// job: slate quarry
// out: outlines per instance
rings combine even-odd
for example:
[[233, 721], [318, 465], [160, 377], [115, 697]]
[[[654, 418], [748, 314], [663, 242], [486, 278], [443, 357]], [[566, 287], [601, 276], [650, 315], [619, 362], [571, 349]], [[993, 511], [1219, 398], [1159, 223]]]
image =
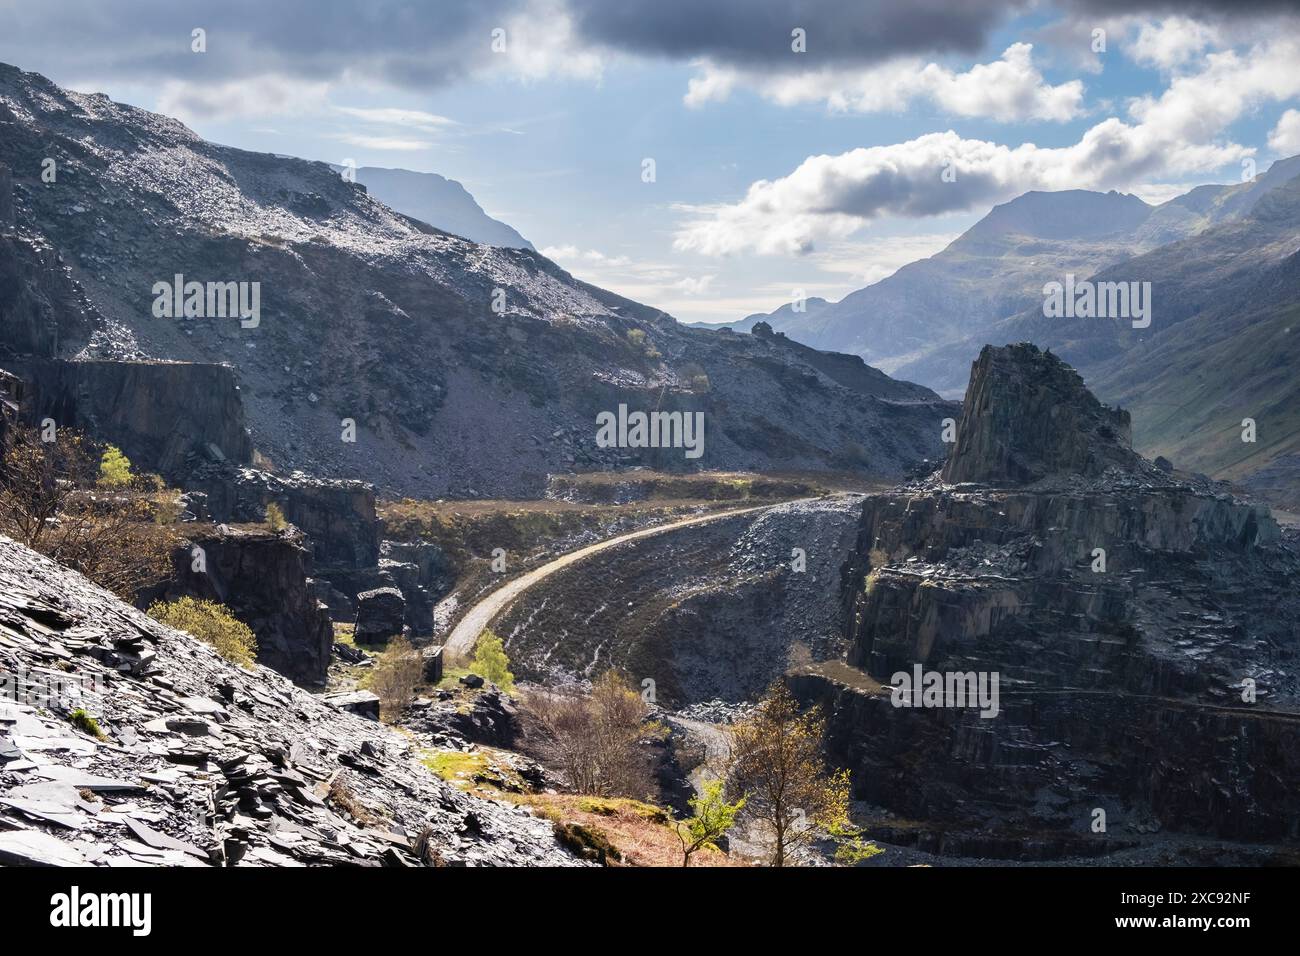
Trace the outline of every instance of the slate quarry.
[[345, 866], [579, 865], [554, 839], [551, 825], [521, 809], [473, 797], [445, 783], [421, 765], [419, 742], [313, 696], [267, 668], [239, 669], [190, 636], [166, 628], [70, 571], [5, 538], [0, 538], [0, 859], [0, 865]]
[[[1227, 485], [1146, 462], [1128, 447], [1127, 414], [1098, 404], [1069, 366], [1030, 344], [984, 349], [974, 367], [953, 453], [941, 473], [864, 501], [855, 552], [843, 573], [850, 669], [794, 674], [789, 680], [803, 699], [826, 707], [830, 750], [853, 771], [858, 798], [921, 824], [933, 846], [1025, 857], [1069, 853], [1094, 854], [1166, 833], [1290, 845], [1300, 836], [1295, 797], [1300, 778], [1300, 602], [1294, 583], [1300, 571], [1300, 544], [1294, 531], [1283, 532], [1265, 507], [1234, 497]], [[1001, 712], [990, 720], [971, 708], [903, 709], [891, 700], [891, 677], [919, 665], [929, 671], [998, 674]], [[1105, 811], [1105, 830], [1096, 829], [1097, 809]]]

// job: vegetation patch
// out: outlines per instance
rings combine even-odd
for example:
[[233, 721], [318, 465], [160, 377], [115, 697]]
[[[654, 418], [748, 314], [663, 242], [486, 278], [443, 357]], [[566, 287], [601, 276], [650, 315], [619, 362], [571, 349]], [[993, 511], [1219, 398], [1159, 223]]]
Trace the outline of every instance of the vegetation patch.
[[187, 596], [170, 602], [157, 602], [148, 609], [149, 616], [167, 626], [184, 631], [212, 646], [221, 657], [240, 666], [251, 667], [255, 660], [257, 648], [256, 639], [251, 629], [233, 616], [225, 606], [211, 601], [191, 598]]

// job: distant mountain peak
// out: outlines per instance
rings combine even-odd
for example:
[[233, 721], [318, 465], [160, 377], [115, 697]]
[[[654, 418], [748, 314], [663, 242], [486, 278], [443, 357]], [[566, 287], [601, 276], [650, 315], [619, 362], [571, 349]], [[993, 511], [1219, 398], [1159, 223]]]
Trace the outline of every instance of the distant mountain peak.
[[1047, 192], [1031, 191], [996, 207], [966, 233], [963, 239], [981, 239], [1013, 234], [1056, 240], [1069, 239], [1088, 239], [1127, 233], [1142, 223], [1154, 208], [1136, 196], [1116, 191], [1102, 192], [1079, 189]]
[[419, 172], [398, 168], [366, 167], [357, 168], [356, 181], [365, 186], [369, 194], [395, 211], [427, 223], [441, 230], [482, 244], [508, 248], [520, 248], [536, 251], [533, 245], [509, 225], [489, 216], [461, 182], [433, 173]]

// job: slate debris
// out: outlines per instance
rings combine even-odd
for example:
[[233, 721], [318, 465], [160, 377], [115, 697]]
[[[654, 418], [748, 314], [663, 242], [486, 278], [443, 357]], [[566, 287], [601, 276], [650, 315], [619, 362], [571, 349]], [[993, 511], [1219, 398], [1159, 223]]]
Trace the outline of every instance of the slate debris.
[[[419, 866], [413, 847], [420, 838], [442, 865], [580, 865], [554, 839], [551, 825], [516, 807], [465, 794], [428, 772], [412, 739], [299, 688], [268, 668], [239, 669], [193, 638], [162, 626], [74, 573], [6, 538], [0, 540], [0, 864], [124, 866]], [[104, 740], [78, 730], [67, 719], [75, 708], [95, 716]], [[57, 676], [61, 693], [37, 701], [29, 689]]]

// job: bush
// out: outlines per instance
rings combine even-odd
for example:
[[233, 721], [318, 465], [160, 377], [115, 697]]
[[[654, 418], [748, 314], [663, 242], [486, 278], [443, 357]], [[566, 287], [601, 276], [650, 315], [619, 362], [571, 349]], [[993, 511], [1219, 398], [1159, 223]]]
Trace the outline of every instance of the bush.
[[271, 531], [278, 533], [283, 531], [289, 524], [282, 509], [276, 502], [270, 502], [266, 507], [266, 513], [265, 522]]
[[390, 723], [396, 720], [414, 699], [415, 689], [423, 678], [423, 661], [419, 652], [403, 637], [394, 637], [376, 663], [365, 681], [365, 687], [380, 697], [381, 719]]
[[256, 639], [250, 628], [235, 618], [226, 607], [211, 601], [199, 600], [186, 596], [170, 602], [157, 602], [148, 609], [149, 616], [170, 627], [184, 631], [212, 646], [222, 658], [247, 668], [254, 663], [257, 649]]
[[470, 671], [493, 683], [506, 692], [513, 691], [514, 676], [509, 667], [509, 662], [502, 639], [490, 630], [485, 630], [480, 636], [476, 644], [473, 662]]
[[[162, 494], [156, 489], [137, 492], [128, 461], [114, 448], [97, 464], [82, 437], [70, 429], [60, 429], [52, 442], [45, 442], [38, 430], [19, 426], [8, 431], [0, 462], [0, 532], [76, 571], [131, 603], [142, 590], [166, 579], [171, 571], [171, 554], [178, 536], [159, 519], [159, 506], [154, 499]], [[94, 488], [112, 481], [114, 487]], [[126, 487], [119, 486], [125, 475]]]
[[98, 485], [105, 488], [125, 488], [130, 486], [134, 480], [131, 463], [127, 457], [115, 446], [107, 445], [100, 459]]
[[526, 703], [544, 732], [541, 748], [547, 759], [562, 771], [572, 791], [589, 796], [620, 796], [644, 799], [654, 791], [653, 775], [641, 746], [641, 741], [662, 737], [666, 730], [660, 724], [647, 720], [649, 709], [640, 695], [622, 675], [610, 669], [595, 681], [589, 698], [556, 690], [530, 695]]

